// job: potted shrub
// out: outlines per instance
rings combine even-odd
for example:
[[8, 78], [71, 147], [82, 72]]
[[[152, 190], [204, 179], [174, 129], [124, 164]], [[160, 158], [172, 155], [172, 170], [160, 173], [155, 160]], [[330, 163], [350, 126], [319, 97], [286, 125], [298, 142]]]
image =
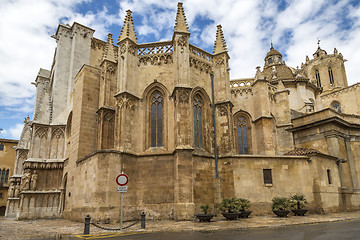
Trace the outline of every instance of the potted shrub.
[[308, 210], [304, 208], [307, 203], [306, 199], [304, 195], [294, 195], [290, 197], [290, 202], [291, 210], [294, 214], [296, 216], [304, 216], [305, 214]]
[[207, 204], [201, 206], [200, 207], [203, 212], [202, 214], [198, 214], [194, 215], [199, 219], [200, 222], [210, 222], [211, 220], [215, 215], [213, 214], [208, 213], [210, 209], [210, 206]]
[[218, 204], [218, 208], [219, 208], [223, 216], [228, 220], [234, 220], [238, 217], [239, 213], [238, 212], [239, 206], [239, 202], [237, 198], [233, 197], [234, 198], [227, 198], [223, 199], [221, 203]]
[[272, 199], [272, 209], [274, 213], [275, 214], [279, 217], [286, 217], [289, 213], [291, 211], [287, 210], [289, 209], [289, 200], [288, 198], [280, 197], [276, 197]]
[[242, 198], [238, 198], [239, 204], [239, 217], [242, 218], [248, 218], [248, 217], [251, 213], [253, 211], [249, 211], [250, 205], [251, 207], [251, 202], [247, 199]]

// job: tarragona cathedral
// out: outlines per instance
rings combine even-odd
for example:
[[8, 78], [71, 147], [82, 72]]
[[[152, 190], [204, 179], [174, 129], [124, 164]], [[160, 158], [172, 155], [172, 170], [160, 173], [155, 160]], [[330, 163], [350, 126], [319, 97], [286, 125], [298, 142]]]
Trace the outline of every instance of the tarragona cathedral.
[[138, 44], [131, 11], [128, 10], [116, 46], [110, 33], [105, 42], [93, 37], [94, 30], [75, 22], [72, 26], [60, 24], [54, 36], [57, 45], [50, 70], [40, 69], [35, 81], [36, 93], [33, 118], [25, 118], [23, 131], [17, 147], [15, 174], [10, 178], [9, 197], [7, 203], [6, 216], [21, 219], [61, 217], [80, 221], [89, 213], [96, 221], [119, 220], [121, 197], [117, 191], [116, 176], [124, 171], [129, 177], [128, 192], [124, 194], [124, 216], [126, 220], [138, 219], [143, 210], [149, 219], [191, 220], [205, 203], [213, 207], [224, 198], [237, 197], [251, 200], [253, 214], [266, 214], [271, 212], [271, 198], [276, 197], [288, 197], [295, 194], [303, 194], [307, 199], [310, 212], [327, 212], [356, 210], [360, 208], [360, 83], [348, 87], [343, 55], [335, 49], [329, 54], [319, 46], [312, 57], [306, 57], [300, 68], [288, 67], [283, 60], [281, 53], [272, 46], [264, 59], [264, 66], [256, 68], [254, 78], [230, 79], [228, 53], [221, 25], [217, 26], [213, 53], [207, 52], [190, 43], [190, 33], [182, 4], [178, 3], [173, 37], [168, 41]]

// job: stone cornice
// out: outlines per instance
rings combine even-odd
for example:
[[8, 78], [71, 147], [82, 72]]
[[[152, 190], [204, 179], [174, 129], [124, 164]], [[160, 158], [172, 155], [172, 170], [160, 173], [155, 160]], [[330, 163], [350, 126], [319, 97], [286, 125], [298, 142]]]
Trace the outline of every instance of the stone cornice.
[[252, 121], [254, 123], [262, 119], [273, 119], [273, 117], [271, 116], [260, 116], [258, 117]]
[[[356, 123], [351, 123], [345, 120], [338, 116], [330, 116], [330, 115], [325, 117], [319, 118], [310, 119], [309, 121], [304, 121], [303, 123], [299, 123], [299, 124], [294, 123], [294, 120], [299, 120], [297, 119], [308, 117], [306, 116], [301, 117], [294, 119], [293, 120], [293, 125], [296, 125], [292, 128], [287, 130], [292, 132], [299, 131], [326, 124], [334, 124], [339, 125], [346, 128], [352, 128], [360, 130], [360, 124]], [[319, 113], [317, 112], [318, 113], [313, 113], [315, 114]]]
[[116, 98], [123, 96], [123, 95], [132, 97], [136, 99], [136, 100], [140, 100], [141, 99], [134, 94], [127, 91], [121, 91], [123, 92], [119, 92], [114, 95], [115, 99]]
[[354, 91], [360, 87], [360, 83], [356, 83], [356, 84], [349, 86], [348, 87], [333, 91], [333, 92], [328, 93], [321, 95], [321, 98], [328, 98], [335, 97], [332, 95], [336, 95], [344, 92]]

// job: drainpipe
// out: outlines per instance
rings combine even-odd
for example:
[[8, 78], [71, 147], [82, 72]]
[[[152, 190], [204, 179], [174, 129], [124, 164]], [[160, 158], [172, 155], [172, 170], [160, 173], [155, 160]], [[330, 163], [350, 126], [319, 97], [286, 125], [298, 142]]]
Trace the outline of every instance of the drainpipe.
[[212, 72], [210, 75], [211, 76], [211, 80], [212, 96], [212, 103], [213, 119], [214, 137], [214, 146], [215, 164], [215, 179], [217, 179], [219, 178], [218, 171], [218, 150], [217, 141], [216, 130], [215, 113], [215, 107], [214, 84], [214, 76]]

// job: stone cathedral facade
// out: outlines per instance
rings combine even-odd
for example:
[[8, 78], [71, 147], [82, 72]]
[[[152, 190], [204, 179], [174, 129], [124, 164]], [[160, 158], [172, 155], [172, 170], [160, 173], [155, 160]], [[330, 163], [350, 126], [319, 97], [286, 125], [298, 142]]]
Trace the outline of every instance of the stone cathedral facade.
[[[150, 43], [138, 43], [130, 9], [128, 11], [116, 45], [110, 33], [106, 42], [93, 37], [94, 30], [77, 23], [71, 26], [60, 24], [53, 38], [58, 42], [50, 71], [41, 68], [34, 83], [36, 87], [36, 100], [33, 118], [25, 118], [23, 131], [17, 147], [15, 171], [11, 179], [6, 215], [20, 219], [59, 217], [81, 221], [88, 212], [96, 220], [119, 220], [120, 194], [116, 192], [116, 176], [124, 171], [129, 177], [129, 192], [124, 194], [125, 219], [137, 219], [142, 210], [152, 219], [193, 219], [195, 213], [200, 211], [199, 205], [208, 204], [212, 206], [223, 199], [235, 196], [250, 199], [255, 214], [263, 214], [271, 211], [271, 198], [276, 197], [288, 197], [295, 194], [304, 194], [309, 202], [309, 209], [314, 212], [346, 211], [360, 209], [360, 83], [348, 87], [344, 64], [346, 60], [336, 49], [330, 54], [320, 48], [297, 69], [286, 65], [280, 52], [271, 47], [264, 59], [264, 68], [258, 67], [254, 77], [242, 79], [229, 79], [229, 57], [221, 26], [217, 27], [213, 54], [191, 44], [191, 37], [182, 4], [179, 2], [173, 36], [169, 41]], [[214, 128], [216, 132], [218, 178], [216, 172]], [[214, 100], [212, 96], [211, 73], [213, 74]]]

